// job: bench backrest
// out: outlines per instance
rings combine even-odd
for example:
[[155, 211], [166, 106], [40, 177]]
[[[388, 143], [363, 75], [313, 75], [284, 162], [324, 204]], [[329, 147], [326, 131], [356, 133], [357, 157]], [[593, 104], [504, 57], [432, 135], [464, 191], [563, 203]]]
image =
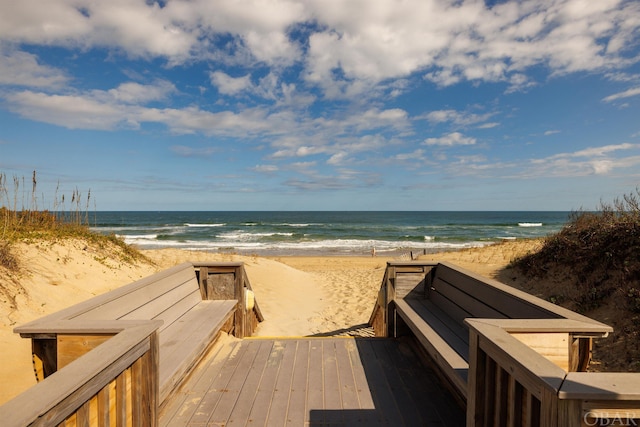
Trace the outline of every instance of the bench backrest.
[[166, 328], [187, 311], [199, 303], [202, 299], [193, 264], [185, 263], [142, 279], [125, 286], [86, 301], [79, 306], [75, 306], [78, 310], [66, 317], [70, 320], [164, 320], [160, 331]]
[[476, 276], [466, 271], [460, 271], [445, 264], [439, 264], [427, 274], [426, 284], [427, 298], [446, 312], [460, 324], [464, 324], [464, 318], [481, 318], [504, 319], [508, 318], [521, 319], [529, 319], [562, 318], [560, 314], [538, 305], [542, 300], [529, 295], [525, 297], [518, 296], [520, 292], [512, 288], [502, 289], [505, 285]]

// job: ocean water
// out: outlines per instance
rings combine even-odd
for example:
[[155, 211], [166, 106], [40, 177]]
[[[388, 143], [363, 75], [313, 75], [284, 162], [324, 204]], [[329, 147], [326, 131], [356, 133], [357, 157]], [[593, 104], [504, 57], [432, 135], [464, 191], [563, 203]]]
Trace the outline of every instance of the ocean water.
[[370, 255], [373, 247], [377, 254], [391, 256], [411, 252], [428, 253], [482, 246], [503, 240], [540, 237], [559, 231], [569, 219], [569, 212], [334, 212], [173, 212], [101, 212], [92, 213], [93, 230], [120, 236], [128, 243], [143, 249], [173, 248], [219, 252], [231, 252], [247, 255], [350, 255], [355, 256]]

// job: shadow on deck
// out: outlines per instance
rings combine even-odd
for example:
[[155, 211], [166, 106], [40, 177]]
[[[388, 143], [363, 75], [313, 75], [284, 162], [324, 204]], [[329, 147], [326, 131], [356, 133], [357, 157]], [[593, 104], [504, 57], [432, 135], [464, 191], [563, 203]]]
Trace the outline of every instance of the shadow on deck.
[[215, 346], [184, 384], [164, 406], [160, 413], [160, 426], [203, 426], [236, 425], [267, 426], [317, 426], [385, 425], [400, 426], [462, 426], [465, 422], [464, 411], [440, 384], [436, 375], [422, 360], [408, 343], [402, 340], [371, 338], [313, 338], [283, 339], [249, 339], [229, 341]]

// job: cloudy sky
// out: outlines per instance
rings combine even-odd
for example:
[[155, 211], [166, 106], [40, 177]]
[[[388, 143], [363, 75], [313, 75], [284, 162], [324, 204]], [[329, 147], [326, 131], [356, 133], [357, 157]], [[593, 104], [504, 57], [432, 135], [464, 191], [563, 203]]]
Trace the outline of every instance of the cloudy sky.
[[461, 0], [46, 0], [0, 0], [0, 174], [29, 178], [37, 169], [39, 190], [50, 204], [54, 196], [50, 186], [60, 185], [60, 192], [91, 191], [97, 210], [569, 210], [589, 208], [635, 190], [640, 183], [640, 3], [636, 0], [525, 0], [517, 1]]

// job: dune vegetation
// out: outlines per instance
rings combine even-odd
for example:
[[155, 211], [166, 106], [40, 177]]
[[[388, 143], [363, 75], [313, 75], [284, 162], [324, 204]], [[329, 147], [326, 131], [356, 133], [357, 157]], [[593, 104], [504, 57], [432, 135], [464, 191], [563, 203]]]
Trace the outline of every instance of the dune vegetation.
[[573, 213], [569, 221], [561, 231], [546, 238], [539, 250], [516, 259], [511, 266], [526, 277], [531, 288], [540, 288], [548, 300], [614, 326], [615, 331], [610, 338], [603, 340], [595, 350], [596, 358], [601, 360], [607, 370], [614, 369], [640, 371], [640, 189], [635, 192], [625, 195], [611, 203], [602, 203], [596, 211], [580, 211]]
[[20, 268], [19, 258], [14, 251], [15, 243], [43, 241], [53, 243], [62, 239], [76, 239], [97, 250], [105, 258], [113, 258], [130, 263], [145, 258], [136, 248], [126, 244], [115, 235], [104, 235], [90, 230], [90, 211], [92, 199], [90, 189], [84, 197], [77, 188], [73, 190], [70, 197], [66, 197], [57, 186], [51, 210], [39, 208], [44, 204], [42, 197], [38, 197], [37, 175], [34, 170], [30, 184], [25, 178], [14, 177], [10, 181], [5, 174], [0, 173], [0, 266], [10, 271], [16, 271]]

